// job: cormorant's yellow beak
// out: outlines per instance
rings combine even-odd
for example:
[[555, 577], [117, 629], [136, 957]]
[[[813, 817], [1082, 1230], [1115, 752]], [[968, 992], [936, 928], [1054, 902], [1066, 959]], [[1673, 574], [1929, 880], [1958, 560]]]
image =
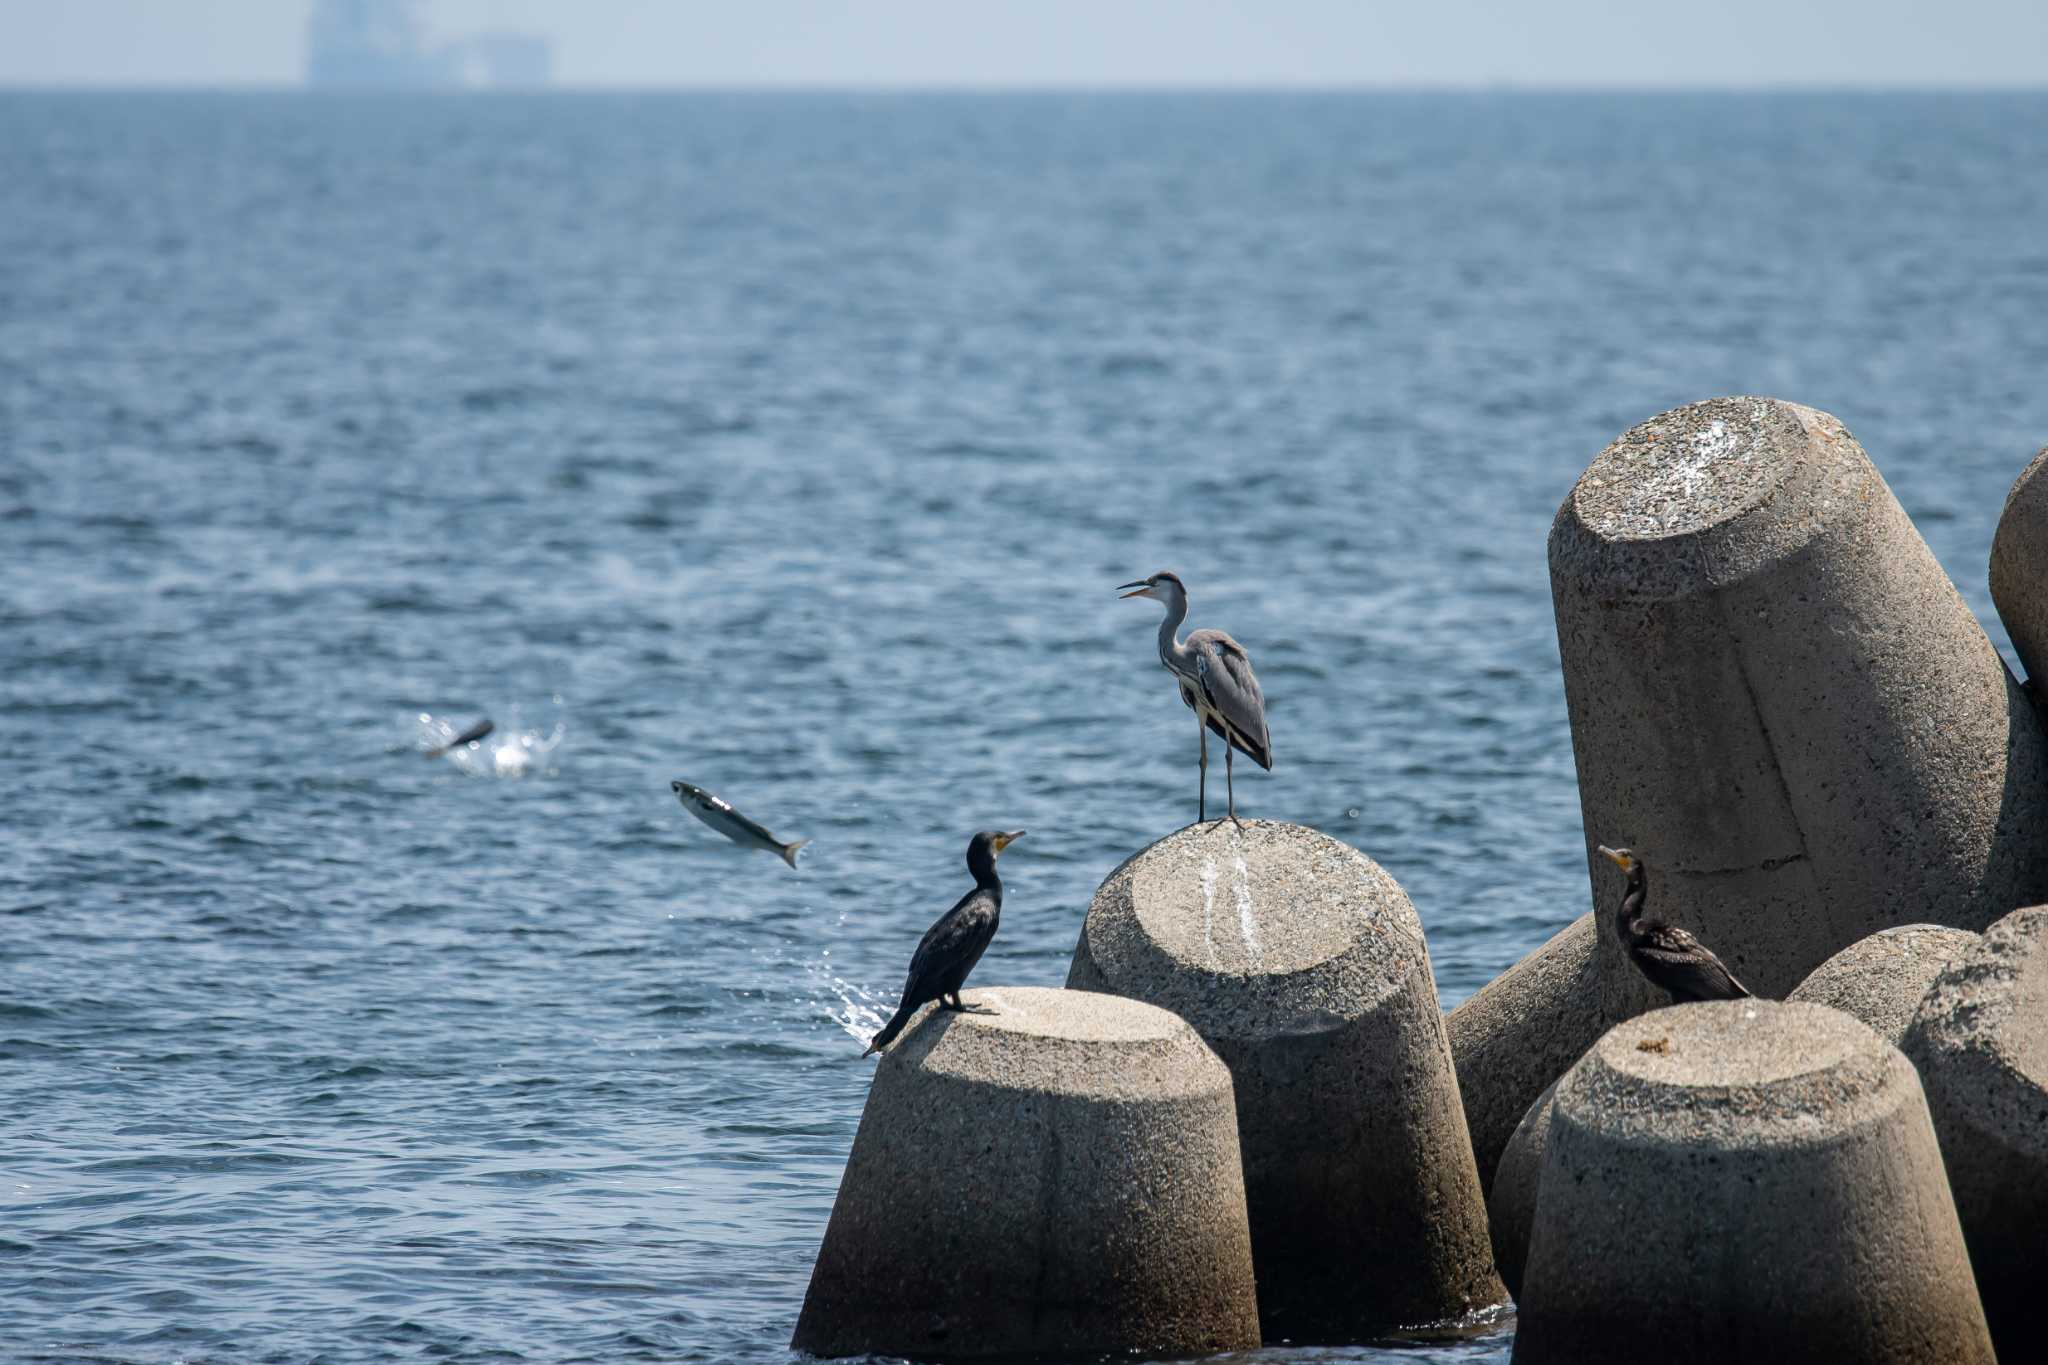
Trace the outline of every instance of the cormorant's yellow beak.
[[1625, 872], [1632, 870], [1635, 860], [1627, 850], [1618, 850], [1604, 846], [1598, 846], [1597, 852], [1612, 862]]
[[[1135, 582], [1119, 585], [1118, 589], [1123, 599], [1150, 595], [1151, 585], [1147, 580], [1140, 580]], [[1135, 589], [1135, 591], [1124, 591], [1127, 589]]]
[[1020, 830], [1013, 832], [997, 834], [993, 842], [995, 851], [999, 853], [1006, 849], [1009, 844], [1024, 836], [1025, 831]]

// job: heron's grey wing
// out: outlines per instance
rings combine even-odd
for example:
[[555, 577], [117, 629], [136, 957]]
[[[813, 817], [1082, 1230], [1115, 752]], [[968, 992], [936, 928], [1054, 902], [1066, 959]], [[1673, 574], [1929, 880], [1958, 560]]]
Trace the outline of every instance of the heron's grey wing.
[[1262, 767], [1270, 770], [1272, 763], [1269, 734], [1261, 690], [1254, 674], [1248, 654], [1236, 641], [1223, 632], [1204, 630], [1189, 636], [1188, 644], [1195, 654], [1197, 674], [1207, 704], [1224, 719], [1230, 741]]
[[1685, 930], [1669, 925], [1646, 926], [1645, 938], [1637, 950], [1652, 968], [1654, 980], [1680, 1000], [1687, 1001], [1742, 998], [1751, 994], [1716, 955]]

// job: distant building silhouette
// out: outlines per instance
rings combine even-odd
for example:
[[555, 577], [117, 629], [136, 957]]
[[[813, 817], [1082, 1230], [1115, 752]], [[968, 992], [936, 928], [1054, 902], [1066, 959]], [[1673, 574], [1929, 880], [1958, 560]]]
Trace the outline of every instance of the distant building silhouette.
[[317, 87], [426, 88], [451, 84], [449, 66], [426, 51], [416, 16], [417, 0], [317, 0], [310, 21], [307, 72], [308, 84]]
[[468, 36], [440, 46], [429, 46], [418, 18], [418, 0], [316, 0], [308, 30], [307, 84], [312, 87], [374, 89], [529, 88], [547, 85], [551, 72], [551, 46], [544, 36], [515, 33], [490, 33]]

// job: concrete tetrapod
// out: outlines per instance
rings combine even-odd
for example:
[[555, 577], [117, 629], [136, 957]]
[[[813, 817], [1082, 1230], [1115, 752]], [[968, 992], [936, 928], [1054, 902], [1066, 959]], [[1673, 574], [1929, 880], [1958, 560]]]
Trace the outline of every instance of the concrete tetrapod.
[[2028, 677], [2038, 691], [2048, 670], [2048, 478], [2040, 477], [2048, 462], [2048, 448], [2043, 448], [2028, 465], [2011, 487], [1994, 537], [1989, 566], [1989, 586], [1994, 605]]
[[1184, 1020], [1138, 1002], [1072, 991], [1003, 987], [968, 990], [965, 1013], [935, 1012], [920, 1022], [880, 1061], [791, 1344], [815, 1355], [891, 1354], [949, 1358], [1201, 1353], [1257, 1347], [1260, 1339], [1230, 1074]]
[[1514, 1361], [1680, 1365], [1732, 1361], [1990, 1365], [1993, 1350], [1919, 1078], [1903, 1054], [1851, 1016], [1813, 1004], [1741, 999], [1667, 1007], [1614, 1027], [1564, 1076], [1554, 1097], [1519, 1310]]
[[[1717, 399], [1668, 412], [1623, 434], [1586, 469], [1550, 530], [1550, 570], [1596, 914], [1613, 913], [1622, 878], [1592, 851], [1599, 842], [1630, 845], [1655, 868], [1654, 916], [1694, 931], [1760, 995], [1782, 996], [1831, 954], [1883, 928], [1927, 920], [1976, 931], [2010, 906], [2048, 897], [2048, 752], [2039, 721], [1975, 621], [1854, 439], [1829, 415], [1768, 398]], [[1628, 964], [1615, 938], [1583, 919], [1458, 1007], [1448, 1023], [1480, 1169], [1490, 1188], [1500, 1151], [1536, 1096], [1608, 1025], [1666, 1000]], [[2039, 460], [2015, 488], [1993, 567], [1994, 585], [2013, 564], [2036, 562], [2029, 499]], [[2017, 641], [2025, 631], [2020, 587], [1998, 600]]]
[[1325, 835], [1299, 826], [1261, 821], [1241, 832], [1228, 824], [1190, 827], [1150, 845], [1113, 872], [1095, 895], [1070, 967], [1069, 986], [1144, 999], [1186, 1017], [1229, 1067], [1233, 1076], [1264, 1334], [1269, 1342], [1349, 1342], [1399, 1326], [1450, 1319], [1505, 1300], [1492, 1264], [1482, 1198], [1419, 919], [1399, 885], [1369, 858]]
[[2017, 910], [1991, 926], [1972, 950], [1940, 975], [1921, 1003], [1904, 1045], [1923, 1079], [1994, 1339], [2012, 1360], [2039, 1351], [2038, 1307], [2048, 1260], [2048, 905]]
[[1939, 975], [1981, 941], [1979, 934], [1938, 925], [1916, 924], [1885, 930], [1853, 943], [1827, 960], [1785, 998], [1825, 1005], [1855, 1016], [1895, 1046], [1900, 1046], [1925, 994]]
[[1482, 1186], [1491, 1191], [1504, 1148], [1536, 1098], [1613, 1023], [1602, 1004], [1595, 951], [1596, 917], [1587, 913], [1451, 1011], [1446, 1026]]
[[[1977, 934], [1935, 925], [1909, 925], [1876, 933], [1842, 950], [1818, 968], [1787, 998], [1835, 1008], [1862, 1021], [1895, 1047], [1899, 1045], [1934, 977], [1980, 940]], [[1507, 1144], [1488, 1188], [1489, 1217], [1497, 1266], [1511, 1294], [1519, 1296], [1555, 1089], [1554, 1082], [1530, 1107]], [[1454, 1010], [1452, 1035], [1455, 1050], [1457, 1035]]]
[[[1758, 995], [1779, 998], [1834, 952], [1885, 927], [1925, 921], [1978, 931], [2012, 907], [2048, 897], [2048, 743], [2025, 695], [1855, 439], [1829, 414], [1768, 398], [1715, 399], [1668, 412], [1625, 433], [1592, 462], [1560, 509], [1548, 541], [1553, 597], [1596, 912], [1611, 912], [1622, 877], [1591, 851], [1596, 844], [1629, 845], [1653, 868], [1653, 915], [1694, 932]], [[1629, 966], [1612, 934], [1597, 935], [1604, 1006], [1618, 1020], [1667, 1001]]]
[[1519, 1300], [1523, 1289], [1522, 1282], [1557, 1082], [1553, 1082], [1535, 1101], [1514, 1132], [1502, 1154], [1488, 1197], [1489, 1220], [1496, 1266], [1510, 1294]]

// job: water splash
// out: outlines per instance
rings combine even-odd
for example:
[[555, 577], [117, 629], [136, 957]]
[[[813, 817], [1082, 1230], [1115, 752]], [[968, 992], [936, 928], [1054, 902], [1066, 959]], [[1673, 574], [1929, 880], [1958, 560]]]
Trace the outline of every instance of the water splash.
[[[481, 739], [450, 750], [442, 757], [465, 775], [517, 780], [536, 771], [551, 772], [542, 761], [563, 741], [567, 725], [558, 719], [549, 731], [518, 728], [515, 710], [513, 723]], [[424, 753], [449, 744], [460, 731], [454, 723], [422, 711], [416, 718], [415, 749]]]
[[837, 974], [827, 960], [831, 954], [829, 948], [818, 958], [807, 961], [804, 965], [805, 973], [814, 989], [824, 994], [812, 996], [810, 1003], [852, 1038], [864, 1045], [878, 1032], [893, 1012], [893, 1008], [886, 999], [876, 996], [862, 985]]

